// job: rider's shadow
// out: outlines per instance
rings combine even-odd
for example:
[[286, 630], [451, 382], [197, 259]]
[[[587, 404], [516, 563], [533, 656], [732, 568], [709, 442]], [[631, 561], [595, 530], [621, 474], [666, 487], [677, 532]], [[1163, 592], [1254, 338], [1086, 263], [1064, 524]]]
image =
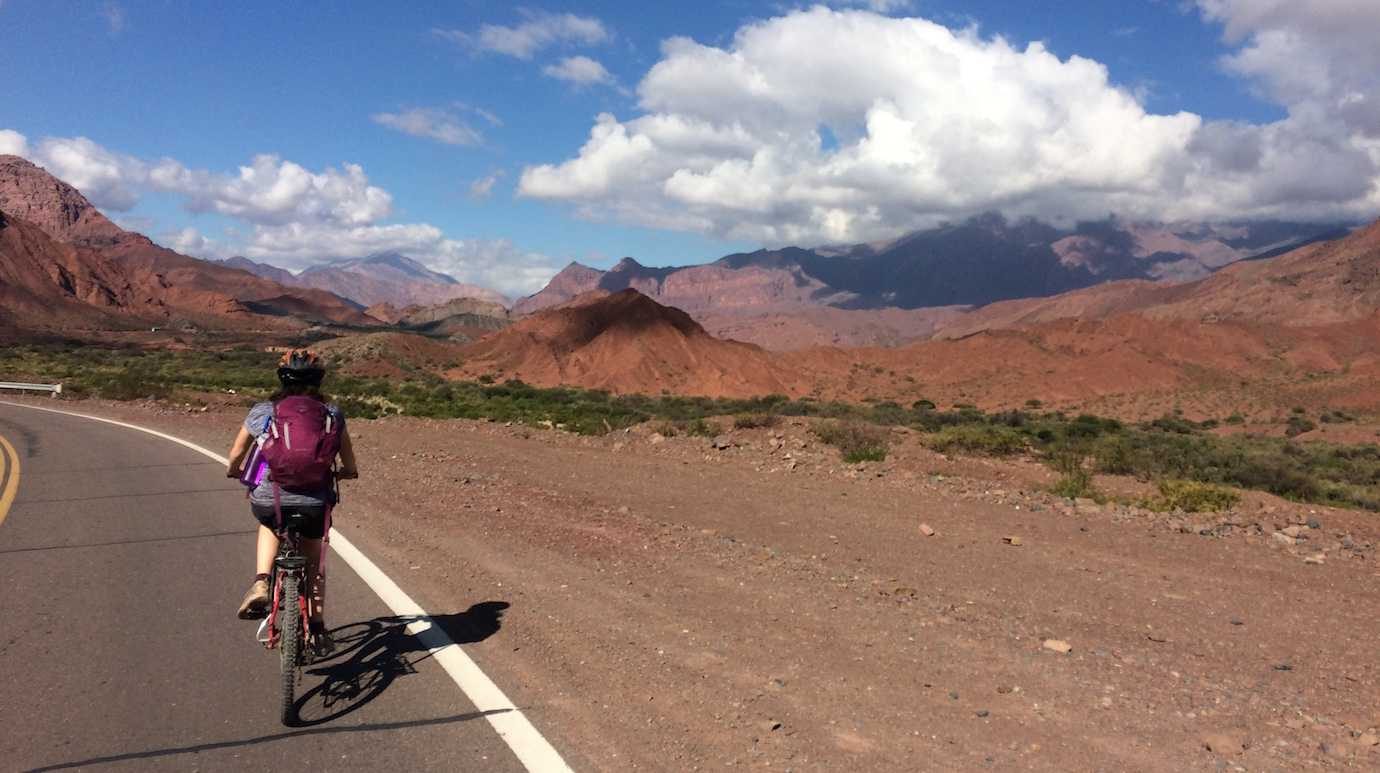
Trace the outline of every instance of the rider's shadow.
[[427, 621], [458, 645], [482, 641], [500, 630], [503, 612], [510, 606], [506, 601], [488, 601], [474, 605], [464, 612], [447, 615], [384, 617], [343, 626], [332, 630], [337, 649], [330, 657], [312, 664], [304, 670], [303, 681], [310, 684], [311, 677], [324, 677], [319, 684], [305, 691], [295, 703], [296, 720], [292, 726], [305, 727], [323, 724], [343, 717], [378, 697], [399, 676], [416, 673], [416, 664], [431, 656], [431, 647], [422, 640], [431, 640], [425, 633], [415, 636], [405, 629], [414, 622]]

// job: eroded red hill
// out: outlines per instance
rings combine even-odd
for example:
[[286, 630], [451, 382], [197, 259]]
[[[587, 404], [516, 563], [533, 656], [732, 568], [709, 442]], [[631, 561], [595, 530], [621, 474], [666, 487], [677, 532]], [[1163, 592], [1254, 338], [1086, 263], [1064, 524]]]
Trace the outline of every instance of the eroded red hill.
[[541, 386], [564, 384], [624, 393], [671, 393], [731, 397], [776, 393], [799, 395], [808, 391], [808, 377], [776, 361], [772, 355], [753, 345], [713, 338], [685, 312], [661, 305], [632, 289], [610, 294], [592, 293], [561, 306], [544, 310], [461, 350], [466, 363], [452, 374], [462, 376], [493, 375], [502, 378], [515, 378]]

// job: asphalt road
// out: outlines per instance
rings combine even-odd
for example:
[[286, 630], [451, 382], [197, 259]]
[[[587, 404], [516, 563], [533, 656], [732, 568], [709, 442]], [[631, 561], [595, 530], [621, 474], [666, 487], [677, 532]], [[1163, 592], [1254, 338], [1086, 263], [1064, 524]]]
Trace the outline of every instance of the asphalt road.
[[[299, 721], [291, 728], [279, 723], [277, 713], [278, 658], [252, 639], [257, 624], [236, 619], [234, 611], [253, 574], [254, 526], [241, 485], [225, 478], [220, 465], [186, 448], [145, 434], [82, 419], [0, 405], [0, 433], [18, 453], [0, 476], [0, 509], [7, 483], [19, 468], [17, 495], [0, 523], [0, 770], [116, 769], [121, 770], [522, 770], [515, 756], [421, 645], [340, 559], [329, 562], [328, 619], [342, 648], [328, 662], [309, 667], [298, 695]], [[481, 640], [501, 629], [502, 610], [483, 605], [436, 621], [458, 643]]]

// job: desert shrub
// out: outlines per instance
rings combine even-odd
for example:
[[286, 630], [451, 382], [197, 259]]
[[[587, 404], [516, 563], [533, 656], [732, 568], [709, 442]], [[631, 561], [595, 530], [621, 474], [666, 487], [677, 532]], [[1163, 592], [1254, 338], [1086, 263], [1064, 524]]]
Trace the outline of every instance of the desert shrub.
[[1085, 465], [1085, 454], [1082, 449], [1071, 447], [1063, 447], [1051, 452], [1048, 462], [1062, 476], [1049, 489], [1056, 495], [1072, 499], [1077, 498], [1103, 499], [1092, 484], [1092, 477]]
[[780, 422], [780, 417], [774, 414], [746, 414], [735, 417], [733, 426], [737, 429], [750, 429], [769, 428], [777, 426]]
[[714, 437], [721, 434], [721, 429], [717, 423], [709, 421], [703, 418], [697, 418], [681, 424], [683, 430], [686, 435], [698, 437]]
[[1038, 410], [1042, 408], [1043, 404], [1041, 400], [1032, 398], [1027, 400], [1025, 403], [1025, 407], [1032, 410]]
[[673, 422], [665, 421], [661, 421], [652, 425], [651, 429], [654, 432], [668, 438], [675, 437], [679, 434], [680, 430]]
[[1168, 433], [1188, 435], [1197, 432], [1198, 428], [1194, 423], [1186, 420], [1180, 416], [1171, 414], [1160, 417], [1148, 423], [1145, 428]]
[[872, 406], [868, 420], [882, 425], [900, 425], [909, 422], [909, 414], [901, 405], [892, 401], [883, 401]]
[[1199, 482], [1169, 479], [1158, 483], [1159, 495], [1142, 503], [1148, 508], [1159, 511], [1181, 510], [1187, 512], [1215, 512], [1228, 509], [1239, 501], [1239, 495], [1232, 490], [1218, 486]]
[[1142, 466], [1137, 458], [1138, 449], [1130, 439], [1120, 436], [1103, 438], [1092, 447], [1093, 465], [1098, 472], [1113, 475], [1132, 475]]
[[938, 407], [933, 401], [926, 399], [919, 399], [912, 403], [912, 410], [917, 411], [932, 411]]
[[1320, 417], [1320, 421], [1327, 423], [1346, 423], [1356, 421], [1355, 417], [1338, 410], [1323, 413]]
[[831, 421], [817, 425], [812, 431], [823, 442], [838, 448], [845, 462], [852, 463], [867, 461], [881, 461], [885, 459], [889, 445], [887, 432], [882, 428], [856, 421]]
[[931, 448], [942, 453], [960, 452], [991, 456], [1009, 456], [1023, 452], [1027, 445], [1026, 436], [1017, 430], [1001, 425], [968, 424], [946, 427], [931, 435], [926, 441]]
[[1290, 438], [1312, 431], [1316, 428], [1316, 423], [1298, 414], [1290, 416], [1287, 422], [1285, 431], [1285, 435]]
[[1245, 417], [1238, 412], [1232, 414], [1226, 418], [1225, 423], [1229, 425], [1240, 425], [1245, 423]]

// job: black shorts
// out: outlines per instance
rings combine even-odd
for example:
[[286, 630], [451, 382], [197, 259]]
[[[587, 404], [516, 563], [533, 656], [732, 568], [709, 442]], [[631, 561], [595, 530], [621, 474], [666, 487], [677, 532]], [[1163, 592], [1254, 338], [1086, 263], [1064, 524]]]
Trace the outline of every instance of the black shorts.
[[[283, 505], [281, 509], [284, 523], [294, 523], [300, 536], [309, 539], [322, 539], [324, 535], [325, 519], [325, 507], [321, 505]], [[258, 522], [270, 529], [276, 529], [277, 515], [273, 506], [267, 505], [251, 504], [252, 513]]]

